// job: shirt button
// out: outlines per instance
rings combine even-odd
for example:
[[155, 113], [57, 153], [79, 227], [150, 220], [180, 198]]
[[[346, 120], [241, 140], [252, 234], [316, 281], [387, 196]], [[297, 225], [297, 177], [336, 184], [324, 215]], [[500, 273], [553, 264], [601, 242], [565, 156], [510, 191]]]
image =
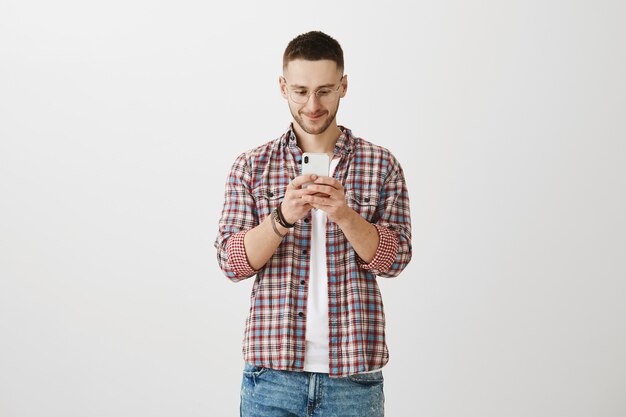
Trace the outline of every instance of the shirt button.
[[307, 254], [307, 250], [305, 248], [302, 252], [303, 254]]
[[299, 317], [303, 317], [304, 316], [303, 312], [299, 312], [298, 315]]
[[270, 191], [269, 191], [267, 195], [270, 197], [273, 197], [274, 194]]
[[304, 221], [305, 223], [309, 223], [309, 219], [307, 218], [305, 218]]
[[369, 202], [370, 200], [370, 198], [369, 197], [365, 197], [364, 200], [365, 202]]
[[302, 163], [301, 158], [297, 158], [297, 163], [300, 164]]
[[305, 280], [301, 280], [300, 282], [303, 286], [305, 284]]

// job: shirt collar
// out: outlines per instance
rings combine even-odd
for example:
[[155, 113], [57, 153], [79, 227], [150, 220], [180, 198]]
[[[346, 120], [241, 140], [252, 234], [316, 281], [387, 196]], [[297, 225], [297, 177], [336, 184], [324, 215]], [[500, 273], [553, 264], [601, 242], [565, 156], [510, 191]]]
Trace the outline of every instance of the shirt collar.
[[[353, 152], [353, 148], [355, 140], [351, 130], [343, 126], [339, 125], [338, 126], [342, 133], [338, 138], [336, 142], [335, 147], [334, 153], [349, 153]], [[288, 127], [287, 131], [281, 138], [281, 144], [285, 146], [296, 146], [297, 144], [296, 136], [295, 132], [293, 128], [293, 123], [290, 123]]]

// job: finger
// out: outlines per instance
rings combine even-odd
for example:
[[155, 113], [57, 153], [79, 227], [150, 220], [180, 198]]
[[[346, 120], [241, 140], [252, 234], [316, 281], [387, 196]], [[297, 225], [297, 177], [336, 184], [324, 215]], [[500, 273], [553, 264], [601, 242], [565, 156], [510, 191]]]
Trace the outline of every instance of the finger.
[[329, 196], [328, 194], [321, 192], [312, 191], [306, 190], [302, 190], [305, 192], [301, 194], [300, 199], [302, 199], [302, 197], [306, 195], [317, 196], [328, 198]]
[[306, 175], [302, 175], [295, 178], [291, 181], [290, 185], [296, 189], [300, 189], [303, 183], [310, 182], [314, 181], [318, 178], [317, 175], [313, 174], [308, 174]]
[[[319, 195], [325, 197], [329, 197], [328, 193], [324, 191], [318, 191], [310, 187], [295, 190], [291, 192], [291, 198], [297, 199], [301, 199], [303, 196], [308, 195]], [[335, 194], [337, 191], [331, 188], [329, 191], [330, 191], [334, 190]]]
[[308, 194], [315, 193], [310, 191], [306, 188], [302, 189], [303, 188], [300, 188], [296, 189], [292, 189], [285, 193], [284, 200], [285, 201], [290, 201], [288, 202], [295, 201], [300, 201], [302, 196]]
[[326, 206], [332, 205], [332, 201], [330, 198], [311, 195], [303, 195], [302, 200], [312, 205], [316, 204]]
[[337, 192], [337, 189], [331, 186], [327, 185], [311, 184], [305, 189], [313, 193], [322, 193], [330, 196], [331, 195]]
[[315, 180], [315, 184], [326, 185], [327, 185], [340, 190], [342, 187], [342, 183], [337, 180], [331, 177], [323, 176], [325, 177], [319, 177]]
[[309, 203], [307, 201], [298, 196], [294, 197], [295, 198], [290, 199], [289, 203], [299, 207], [305, 206]]
[[311, 207], [319, 210], [324, 212], [328, 214], [331, 207], [331, 206], [324, 205], [315, 203], [310, 203]]

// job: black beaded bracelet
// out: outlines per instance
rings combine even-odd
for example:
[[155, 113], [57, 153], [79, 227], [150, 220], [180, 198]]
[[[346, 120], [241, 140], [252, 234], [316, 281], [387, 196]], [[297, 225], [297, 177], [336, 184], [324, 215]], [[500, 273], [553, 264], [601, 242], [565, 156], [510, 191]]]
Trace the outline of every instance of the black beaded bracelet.
[[286, 228], [292, 228], [296, 225], [295, 224], [291, 224], [287, 222], [281, 210], [282, 202], [278, 205], [277, 209], [278, 217], [278, 221], [280, 225]]

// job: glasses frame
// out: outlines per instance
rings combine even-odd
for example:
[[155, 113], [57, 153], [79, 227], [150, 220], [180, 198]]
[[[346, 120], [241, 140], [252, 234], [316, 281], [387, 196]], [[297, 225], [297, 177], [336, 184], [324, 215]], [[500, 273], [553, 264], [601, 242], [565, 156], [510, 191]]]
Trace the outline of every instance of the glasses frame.
[[[318, 94], [321, 89], [314, 90], [308, 93], [305, 102], [299, 102], [295, 100], [292, 95], [293, 93], [287, 86], [287, 81], [285, 77], [281, 77], [285, 84], [285, 88], [287, 96], [296, 104], [302, 105], [307, 104], [310, 99], [311, 95], [315, 94], [318, 100], [322, 100]], [[339, 85], [335, 89], [331, 89], [331, 94], [339, 93], [342, 86], [342, 82], [345, 76], [346, 75], [342, 75], [339, 81]], [[324, 89], [329, 87], [323, 87]]]

